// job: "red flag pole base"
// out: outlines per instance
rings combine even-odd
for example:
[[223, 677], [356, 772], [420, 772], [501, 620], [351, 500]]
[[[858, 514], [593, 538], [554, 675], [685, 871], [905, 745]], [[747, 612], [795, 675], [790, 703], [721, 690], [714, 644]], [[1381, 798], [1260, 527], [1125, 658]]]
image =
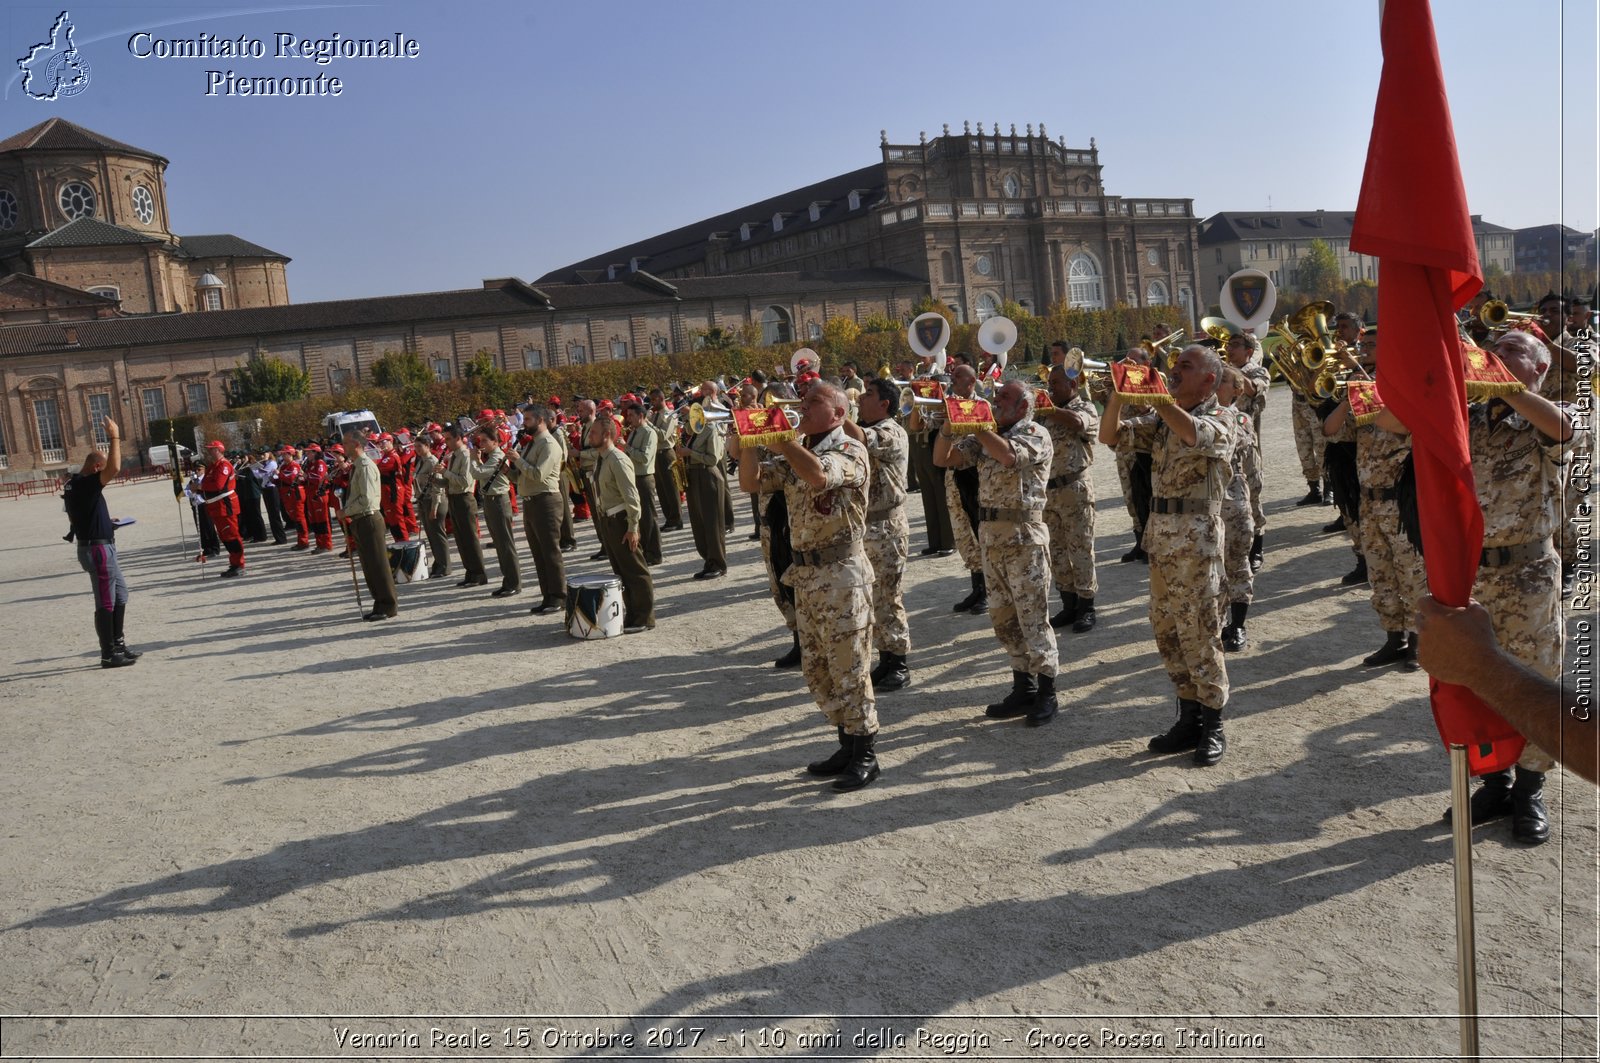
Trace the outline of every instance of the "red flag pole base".
[[1467, 749], [1461, 745], [1450, 745], [1452, 828], [1454, 848], [1454, 876], [1458, 977], [1458, 1006], [1460, 1025], [1460, 1059], [1479, 1060], [1478, 1008], [1475, 961], [1475, 936], [1472, 867], [1470, 807], [1470, 779]]

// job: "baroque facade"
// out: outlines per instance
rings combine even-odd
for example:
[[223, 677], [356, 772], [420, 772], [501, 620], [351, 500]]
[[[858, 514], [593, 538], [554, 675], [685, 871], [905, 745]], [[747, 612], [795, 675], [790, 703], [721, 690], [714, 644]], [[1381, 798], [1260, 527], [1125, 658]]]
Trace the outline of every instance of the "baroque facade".
[[970, 128], [909, 144], [892, 144], [881, 135], [879, 162], [552, 270], [536, 282], [579, 284], [616, 278], [640, 269], [664, 278], [743, 275], [795, 269], [884, 268], [920, 278], [965, 321], [982, 321], [1010, 299], [1036, 315], [1061, 302], [1080, 307], [1175, 305], [1192, 328], [1195, 317], [1197, 229], [1192, 200], [1181, 198], [1127, 198], [1105, 191], [1098, 147], [1073, 148], [1047, 137], [1045, 127], [986, 131], [980, 122], [976, 134]]

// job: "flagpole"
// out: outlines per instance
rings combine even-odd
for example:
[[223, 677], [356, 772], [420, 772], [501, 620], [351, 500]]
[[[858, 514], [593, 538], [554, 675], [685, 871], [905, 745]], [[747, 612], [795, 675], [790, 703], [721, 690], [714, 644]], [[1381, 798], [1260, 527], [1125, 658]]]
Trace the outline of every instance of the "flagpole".
[[1460, 1059], [1479, 1060], [1478, 1006], [1475, 958], [1475, 933], [1472, 873], [1469, 765], [1466, 746], [1451, 744], [1450, 749], [1451, 794], [1458, 979], [1458, 1005], [1460, 1028]]

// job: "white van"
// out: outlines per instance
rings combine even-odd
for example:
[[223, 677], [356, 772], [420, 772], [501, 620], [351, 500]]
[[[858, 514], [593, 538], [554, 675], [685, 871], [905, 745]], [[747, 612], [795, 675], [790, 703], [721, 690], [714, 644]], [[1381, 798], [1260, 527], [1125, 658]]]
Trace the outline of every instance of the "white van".
[[324, 418], [324, 436], [330, 439], [340, 439], [347, 430], [354, 428], [367, 428], [372, 435], [380, 434], [381, 430], [375, 415], [369, 410], [359, 410], [357, 411], [342, 411], [331, 414]]
[[[167, 445], [151, 446], [147, 452], [146, 466], [169, 469], [172, 463], [171, 448]], [[193, 455], [193, 451], [179, 444], [177, 448], [180, 459], [187, 459]]]

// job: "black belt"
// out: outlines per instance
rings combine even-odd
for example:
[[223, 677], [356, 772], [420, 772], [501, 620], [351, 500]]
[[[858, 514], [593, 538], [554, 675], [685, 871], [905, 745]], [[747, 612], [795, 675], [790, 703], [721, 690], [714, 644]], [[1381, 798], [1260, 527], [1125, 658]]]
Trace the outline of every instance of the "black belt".
[[1046, 490], [1052, 490], [1060, 488], [1081, 480], [1086, 470], [1080, 470], [1073, 473], [1068, 473], [1048, 480], [1046, 486]]
[[1043, 509], [1005, 508], [985, 507], [979, 506], [979, 519], [983, 522], [1000, 522], [1023, 523], [1031, 521], [1038, 521], [1043, 519]]
[[1362, 499], [1370, 501], [1396, 501], [1399, 497], [1399, 492], [1397, 487], [1376, 488], [1362, 487]]
[[82, 544], [88, 546], [105, 546], [114, 545], [114, 540], [108, 539], [92, 539], [84, 541]]
[[817, 566], [839, 562], [850, 558], [856, 551], [857, 543], [853, 541], [835, 544], [815, 551], [792, 550], [792, 564], [804, 566]]
[[1202, 513], [1213, 514], [1220, 513], [1220, 502], [1208, 499], [1152, 497], [1150, 507], [1151, 514], [1197, 514]]
[[1548, 538], [1511, 546], [1483, 548], [1480, 559], [1480, 565], [1490, 567], [1505, 567], [1522, 564], [1540, 558], [1553, 549]]

